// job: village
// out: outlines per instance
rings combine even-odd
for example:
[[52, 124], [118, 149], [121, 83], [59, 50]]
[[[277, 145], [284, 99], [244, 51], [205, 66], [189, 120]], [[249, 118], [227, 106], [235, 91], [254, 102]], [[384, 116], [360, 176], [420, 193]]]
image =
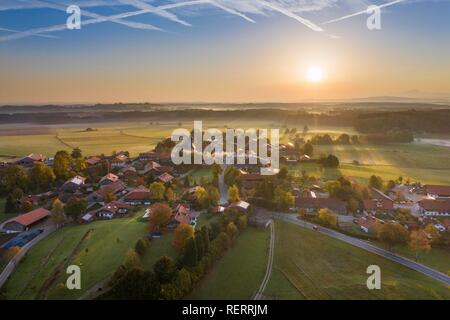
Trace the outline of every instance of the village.
[[[205, 232], [210, 234], [208, 241], [212, 241], [211, 231], [203, 231], [205, 225], [197, 225], [203, 214], [227, 223], [223, 228], [231, 238], [248, 225], [259, 228], [267, 228], [274, 214], [284, 214], [306, 222], [313, 223], [313, 229], [330, 228], [359, 239], [384, 243], [390, 248], [398, 244], [409, 244], [419, 258], [419, 252], [426, 252], [435, 246], [448, 246], [450, 227], [450, 186], [440, 185], [422, 185], [418, 182], [404, 181], [401, 176], [395, 181], [383, 181], [381, 177], [371, 176], [368, 185], [363, 185], [350, 177], [341, 177], [335, 180], [326, 180], [292, 170], [292, 166], [315, 162], [319, 163], [325, 168], [339, 167], [339, 159], [332, 155], [313, 158], [313, 147], [310, 142], [284, 144], [279, 147], [282, 166], [278, 174], [270, 176], [262, 175], [258, 164], [222, 165], [173, 165], [170, 155], [174, 145], [170, 138], [162, 141], [152, 150], [134, 158], [126, 151], [119, 151], [109, 155], [84, 156], [78, 147], [70, 153], [61, 150], [53, 157], [37, 154], [31, 154], [12, 163], [3, 163], [0, 179], [3, 190], [8, 192], [5, 207], [5, 212], [18, 212], [17, 216], [1, 223], [0, 251], [5, 267], [10, 260], [16, 263], [15, 256], [23, 255], [38, 240], [55, 231], [74, 224], [89, 224], [95, 221], [125, 218], [139, 214], [139, 219], [148, 223], [147, 241], [165, 237], [167, 232], [174, 232], [174, 245], [184, 256], [190, 245], [190, 240], [196, 233]], [[200, 171], [208, 174], [194, 178], [195, 173]]]

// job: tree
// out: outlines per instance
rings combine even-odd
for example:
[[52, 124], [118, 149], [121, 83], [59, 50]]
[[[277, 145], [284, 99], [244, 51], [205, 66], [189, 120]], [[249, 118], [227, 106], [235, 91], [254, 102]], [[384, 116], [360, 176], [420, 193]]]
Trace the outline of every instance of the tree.
[[72, 159], [77, 159], [82, 158], [82, 152], [80, 148], [78, 147], [77, 147], [72, 150], [71, 155]]
[[12, 261], [11, 260], [20, 252], [21, 248], [17, 246], [15, 246], [10, 248], [4, 253], [3, 258], [6, 262]]
[[381, 177], [374, 175], [372, 175], [369, 179], [369, 186], [373, 188], [380, 189], [381, 189], [383, 185], [383, 181]]
[[239, 190], [237, 186], [236, 185], [232, 185], [228, 190], [228, 201], [232, 203], [240, 200]]
[[352, 134], [351, 139], [352, 144], [359, 144], [359, 137], [357, 135], [353, 135]]
[[169, 221], [172, 214], [172, 210], [168, 205], [164, 204], [157, 203], [150, 207], [151, 213], [149, 219], [149, 226], [151, 231], [158, 231], [165, 227]]
[[350, 137], [349, 135], [344, 133], [345, 134], [341, 134], [337, 139], [336, 142], [339, 144], [350, 144]]
[[47, 190], [51, 187], [55, 180], [55, 175], [52, 168], [48, 167], [44, 163], [40, 162], [35, 162], [32, 169], [30, 171], [29, 178], [30, 188], [33, 190]]
[[288, 171], [285, 167], [281, 168], [277, 174], [277, 178], [283, 180], [287, 179], [288, 177]]
[[193, 237], [187, 240], [187, 241], [182, 259], [183, 264], [188, 267], [195, 267], [198, 261], [198, 255], [196, 243]]
[[165, 187], [163, 183], [161, 182], [153, 182], [150, 186], [149, 191], [150, 189], [151, 197], [155, 200], [164, 200], [165, 191]]
[[134, 268], [126, 272], [124, 276], [120, 278], [111, 290], [111, 297], [118, 300], [155, 300], [159, 298], [161, 293], [161, 286], [155, 274], [149, 271], [145, 271], [140, 268]]
[[204, 243], [202, 238], [202, 234], [198, 232], [197, 233], [195, 236], [194, 241], [196, 242], [197, 252], [197, 259], [200, 260], [201, 260], [206, 252], [204, 248]]
[[51, 216], [51, 221], [58, 227], [63, 223], [65, 219], [64, 210], [64, 206], [62, 202], [58, 199], [55, 199], [52, 205]]
[[62, 181], [66, 180], [72, 176], [71, 165], [71, 157], [67, 151], [62, 150], [57, 152], [54, 159], [53, 170], [55, 174], [57, 179]]
[[73, 164], [74, 165], [72, 165], [75, 172], [80, 173], [87, 168], [87, 165], [84, 159], [82, 158], [76, 158], [78, 159], [74, 159]]
[[65, 214], [70, 217], [74, 219], [75, 219], [82, 215], [87, 209], [87, 203], [85, 199], [80, 199], [76, 197], [72, 197], [68, 202], [65, 207]]
[[337, 227], [337, 215], [330, 210], [325, 208], [323, 208], [319, 210], [318, 214], [318, 218], [325, 226], [332, 227]]
[[289, 192], [284, 191], [282, 187], [281, 186], [277, 186], [274, 192], [274, 201], [279, 208], [284, 210], [290, 208], [294, 207], [295, 203], [295, 197]]
[[307, 141], [303, 147], [303, 153], [311, 157], [313, 154], [314, 148], [311, 142], [309, 140], [308, 143]]
[[28, 188], [28, 177], [22, 168], [16, 165], [11, 165], [3, 169], [3, 174], [0, 178], [0, 191], [4, 193], [9, 193], [16, 189], [27, 190]]
[[22, 213], [26, 213], [31, 211], [33, 210], [33, 206], [31, 202], [27, 200], [23, 200], [25, 201], [22, 201], [21, 205], [20, 210]]
[[339, 167], [340, 163], [338, 158], [335, 156], [330, 154], [326, 157], [321, 157], [323, 158], [319, 159], [319, 162], [323, 167], [328, 168], [335, 168]]
[[200, 231], [203, 242], [203, 245], [205, 252], [208, 252], [210, 245], [210, 238], [208, 228], [205, 226], [203, 226]]
[[218, 164], [214, 163], [211, 167], [211, 170], [214, 177], [218, 177], [222, 172], [222, 167]]
[[140, 239], [136, 242], [135, 247], [135, 252], [141, 256], [143, 256], [147, 250], [149, 246], [149, 244], [147, 240], [145, 239]]
[[168, 201], [169, 203], [173, 203], [171, 202], [175, 201], [176, 197], [174, 192], [172, 188], [171, 189], [170, 187], [166, 189], [165, 193], [165, 197], [166, 201]]
[[128, 270], [135, 268], [141, 268], [142, 266], [142, 262], [140, 256], [136, 251], [132, 249], [128, 249], [128, 250], [125, 257], [123, 265], [127, 271]]
[[234, 240], [238, 234], [239, 231], [235, 224], [233, 222], [229, 222], [229, 223], [226, 228], [226, 232], [227, 234], [231, 240]]
[[155, 263], [153, 267], [153, 271], [157, 278], [160, 283], [163, 284], [171, 282], [176, 274], [176, 266], [174, 262], [170, 257], [164, 256], [155, 262]]
[[243, 215], [239, 216], [236, 223], [239, 230], [241, 230], [241, 231], [246, 229], [248, 224], [248, 219], [246, 215]]
[[430, 250], [431, 248], [430, 241], [428, 238], [426, 233], [422, 230], [416, 230], [411, 232], [410, 237], [409, 245], [412, 250], [415, 251], [416, 255], [415, 256], [415, 260], [417, 261], [419, 256], [419, 252], [425, 252]]
[[211, 186], [208, 188], [208, 192], [209, 204], [212, 206], [216, 206], [219, 202], [221, 196], [219, 190], [215, 187]]
[[179, 225], [178, 225], [174, 232], [173, 240], [173, 244], [176, 249], [180, 251], [182, 251], [185, 247], [188, 240], [194, 237], [194, 231], [195, 233], [194, 227], [188, 224], [181, 224]]
[[241, 174], [239, 170], [233, 166], [231, 166], [227, 168], [224, 174], [224, 179], [225, 183], [229, 186], [235, 185], [237, 183], [237, 179], [240, 175]]
[[198, 187], [195, 192], [196, 206], [200, 209], [204, 209], [208, 207], [209, 205], [209, 199], [207, 191], [202, 187]]
[[305, 136], [306, 136], [309, 131], [309, 128], [306, 124], [303, 128], [302, 132], [304, 137]]
[[431, 244], [435, 244], [439, 241], [440, 235], [439, 231], [436, 228], [433, 224], [428, 224], [425, 228], [424, 230], [427, 235], [431, 238]]
[[341, 187], [341, 185], [340, 181], [336, 180], [330, 180], [326, 182], [324, 187], [330, 195], [332, 197], [336, 197], [336, 196], [338, 192]]
[[379, 240], [388, 244], [390, 250], [394, 246], [392, 245], [406, 243], [408, 236], [408, 231], [404, 227], [399, 224], [394, 222], [395, 223], [377, 223], [375, 227], [375, 232]]

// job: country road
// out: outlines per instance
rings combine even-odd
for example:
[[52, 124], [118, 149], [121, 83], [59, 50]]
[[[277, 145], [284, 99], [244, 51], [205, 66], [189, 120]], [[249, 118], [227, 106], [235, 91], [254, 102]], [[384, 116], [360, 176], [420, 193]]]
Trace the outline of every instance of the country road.
[[271, 220], [270, 223], [270, 230], [271, 234], [269, 250], [267, 266], [265, 275], [259, 289], [255, 295], [253, 300], [260, 300], [263, 298], [263, 294], [270, 279], [271, 273], [272, 273], [273, 261], [274, 254], [275, 238], [275, 229], [273, 220]]
[[[431, 268], [383, 249], [369, 243], [369, 242], [354, 238], [324, 227], [319, 226], [318, 231], [323, 234], [345, 242], [380, 256], [409, 268], [450, 286], [450, 276], [447, 275]], [[274, 217], [287, 222], [293, 223], [302, 227], [313, 228], [314, 224], [304, 221], [298, 219], [296, 215], [290, 215], [279, 213], [273, 213], [273, 217]]]

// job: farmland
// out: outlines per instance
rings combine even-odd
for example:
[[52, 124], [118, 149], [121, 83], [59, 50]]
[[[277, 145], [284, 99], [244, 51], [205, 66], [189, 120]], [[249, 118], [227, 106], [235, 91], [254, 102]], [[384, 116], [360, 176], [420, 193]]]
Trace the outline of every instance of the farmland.
[[220, 261], [218, 261], [211, 271], [188, 298], [189, 299], [235, 300], [240, 299], [251, 299], [260, 285], [265, 273], [267, 262], [267, 255], [269, 244], [269, 234], [268, 230], [260, 230], [255, 228], [249, 227], [239, 236], [233, 246]]
[[[268, 287], [264, 293], [267, 297], [275, 299], [450, 299], [450, 290], [444, 285], [416, 272], [350, 245], [287, 222], [276, 220], [276, 235], [274, 267]], [[370, 291], [366, 286], [367, 275], [366, 268], [370, 265], [379, 265], [382, 271], [382, 289]]]
[[[146, 224], [133, 217], [129, 218], [119, 219], [108, 221], [100, 221], [87, 225], [72, 225], [59, 230], [40, 242], [28, 252], [4, 288], [8, 299], [33, 299], [37, 298], [58, 299], [75, 299], [79, 297], [87, 290], [96, 284], [110, 277], [122, 262], [128, 249], [133, 248], [137, 240], [145, 235], [146, 229]], [[174, 256], [176, 254], [171, 246], [171, 233], [152, 242], [148, 252], [143, 258], [143, 263], [146, 268], [151, 268], [156, 260], [162, 255]], [[67, 275], [63, 272], [59, 272], [60, 267], [76, 263], [81, 269], [81, 282], [82, 290], [69, 290], [64, 286]]]

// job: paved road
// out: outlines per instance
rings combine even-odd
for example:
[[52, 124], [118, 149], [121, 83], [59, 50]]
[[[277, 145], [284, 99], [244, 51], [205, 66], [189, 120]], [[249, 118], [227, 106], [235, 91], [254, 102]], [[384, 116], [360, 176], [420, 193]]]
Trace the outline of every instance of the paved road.
[[269, 281], [272, 272], [273, 260], [274, 253], [275, 235], [275, 229], [273, 220], [271, 220], [270, 223], [270, 228], [271, 234], [270, 245], [269, 249], [268, 262], [265, 275], [259, 289], [255, 295], [253, 300], [260, 300], [263, 298], [263, 294]]
[[39, 235], [35, 238], [23, 246], [19, 252], [6, 266], [0, 274], [0, 289], [4, 285], [19, 263], [22, 258], [24, 257], [28, 250], [41, 240], [43, 239], [58, 229], [52, 225], [48, 225], [44, 227], [44, 232]]
[[227, 167], [226, 165], [222, 165], [222, 172], [219, 176], [219, 183], [218, 181], [219, 186], [220, 196], [221, 196], [219, 202], [220, 205], [226, 205], [228, 202], [228, 189], [224, 179], [224, 174]]
[[[319, 227], [318, 232], [350, 244], [400, 264], [421, 273], [445, 284], [450, 286], [450, 276], [447, 275], [438, 271], [409, 259], [402, 257], [391, 252], [380, 248], [369, 243], [369, 242], [354, 238], [343, 234], [333, 230], [322, 227]], [[278, 213], [273, 213], [273, 216], [284, 221], [296, 224], [303, 227], [311, 228], [315, 225], [298, 219], [296, 215], [289, 215]]]

